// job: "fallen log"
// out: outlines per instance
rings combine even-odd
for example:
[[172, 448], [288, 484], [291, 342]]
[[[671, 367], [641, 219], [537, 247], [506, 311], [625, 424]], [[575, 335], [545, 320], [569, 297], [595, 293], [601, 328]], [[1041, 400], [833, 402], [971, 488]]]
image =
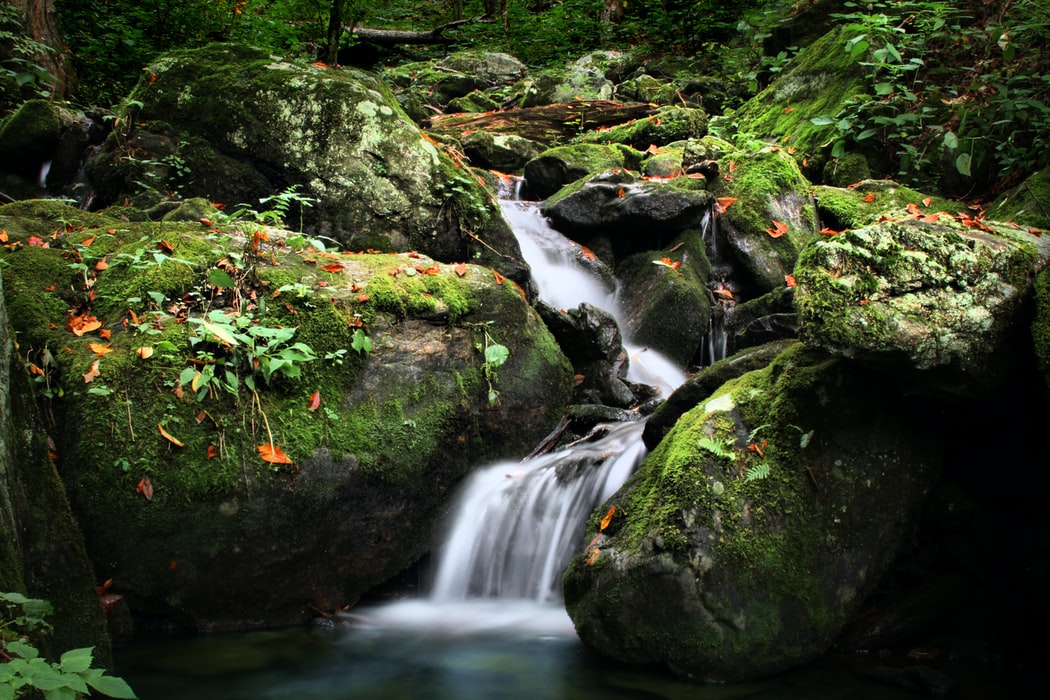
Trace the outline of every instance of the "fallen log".
[[422, 31], [377, 29], [353, 26], [344, 26], [345, 30], [360, 41], [382, 46], [440, 44], [454, 43], [454, 39], [444, 36], [443, 32], [448, 29], [472, 22], [483, 21], [478, 18], [472, 18], [453, 21], [429, 30]]
[[611, 101], [580, 101], [561, 104], [554, 104], [481, 113], [464, 113], [433, 115], [429, 120], [428, 131], [458, 136], [466, 131], [485, 131], [518, 135], [548, 146], [568, 139], [588, 130], [620, 124], [651, 115], [658, 107], [648, 103], [626, 103]]

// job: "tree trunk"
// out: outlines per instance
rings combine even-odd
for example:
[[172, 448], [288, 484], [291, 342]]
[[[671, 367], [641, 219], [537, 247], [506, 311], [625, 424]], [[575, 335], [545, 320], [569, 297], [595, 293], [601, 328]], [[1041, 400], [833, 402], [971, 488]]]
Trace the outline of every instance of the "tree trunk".
[[339, 40], [342, 32], [342, 0], [331, 0], [324, 58], [324, 62], [331, 66], [337, 65], [338, 61]]
[[75, 76], [71, 67], [69, 51], [65, 47], [59, 30], [58, 17], [54, 0], [6, 0], [22, 17], [25, 34], [50, 49], [30, 58], [46, 70], [53, 78], [51, 89], [53, 98], [64, 99], [71, 94], [75, 86]]

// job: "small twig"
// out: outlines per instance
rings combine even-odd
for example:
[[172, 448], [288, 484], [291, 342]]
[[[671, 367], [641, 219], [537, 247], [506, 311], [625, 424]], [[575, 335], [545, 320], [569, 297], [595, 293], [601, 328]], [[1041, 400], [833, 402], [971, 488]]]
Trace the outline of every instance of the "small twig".
[[132, 418], [130, 408], [131, 403], [127, 391], [125, 391], [125, 398], [128, 420], [129, 431], [131, 440], [133, 442], [136, 440], [135, 436], [132, 423]]

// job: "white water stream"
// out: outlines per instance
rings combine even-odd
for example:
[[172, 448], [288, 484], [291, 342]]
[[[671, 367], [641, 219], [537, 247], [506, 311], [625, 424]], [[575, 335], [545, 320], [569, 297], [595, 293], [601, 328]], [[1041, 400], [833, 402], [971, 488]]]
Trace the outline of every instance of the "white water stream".
[[[384, 627], [417, 627], [462, 635], [503, 628], [564, 636], [575, 634], [561, 603], [561, 574], [581, 542], [586, 521], [593, 509], [610, 497], [636, 468], [646, 453], [641, 438], [643, 421], [602, 426], [593, 437], [562, 450], [525, 461], [499, 463], [473, 473], [462, 486], [442, 545], [435, 552], [435, 576], [429, 598], [352, 612], [356, 623]], [[608, 312], [624, 327], [615, 282], [596, 273], [580, 245], [551, 229], [536, 203], [503, 201], [503, 212], [516, 234], [526, 262], [530, 265], [540, 298], [558, 309], [571, 309], [585, 302]], [[686, 379], [683, 371], [654, 350], [633, 345], [625, 338], [624, 346], [630, 357], [629, 380], [660, 387], [664, 398]]]

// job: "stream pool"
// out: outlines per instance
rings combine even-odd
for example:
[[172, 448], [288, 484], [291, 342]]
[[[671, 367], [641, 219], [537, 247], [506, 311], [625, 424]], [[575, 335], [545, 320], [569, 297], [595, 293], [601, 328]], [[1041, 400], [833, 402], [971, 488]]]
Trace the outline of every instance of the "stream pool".
[[[678, 681], [664, 673], [634, 669], [598, 657], [580, 644], [562, 607], [525, 602], [504, 602], [438, 605], [428, 601], [410, 601], [362, 611], [329, 627], [304, 627], [248, 633], [204, 635], [138, 641], [116, 652], [117, 673], [130, 683], [141, 700], [249, 700], [272, 699], [305, 700], [617, 700], [621, 699], [720, 700], [743, 698], [755, 700], [904, 700], [923, 696], [885, 685], [866, 679], [862, 671], [878, 661], [869, 657], [829, 657], [796, 671], [761, 682], [726, 686], [696, 685]], [[1015, 694], [998, 684], [972, 680], [960, 684], [950, 698], [1024, 697], [1032, 691]]]

